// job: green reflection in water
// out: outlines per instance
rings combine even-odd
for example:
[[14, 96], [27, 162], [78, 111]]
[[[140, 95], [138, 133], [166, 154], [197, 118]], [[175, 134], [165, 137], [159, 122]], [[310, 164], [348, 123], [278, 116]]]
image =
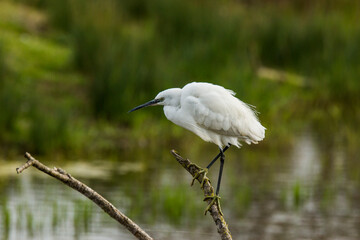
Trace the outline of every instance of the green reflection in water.
[[[288, 149], [275, 151], [265, 145], [245, 146], [241, 149], [231, 149], [226, 155], [223, 183], [221, 188], [222, 206], [235, 238], [252, 236], [257, 239], [269, 238], [284, 239], [292, 239], [296, 237], [336, 237], [335, 230], [341, 230], [343, 239], [349, 240], [360, 235], [358, 231], [360, 206], [358, 201], [359, 177], [359, 162], [352, 147], [347, 149], [347, 143], [327, 141], [309, 129], [296, 132], [296, 141], [288, 144]], [[155, 238], [167, 232], [165, 237], [175, 239], [197, 239], [205, 234], [210, 240], [214, 236], [207, 229], [213, 229], [213, 223], [203, 215], [205, 205], [198, 183], [190, 188], [191, 176], [179, 166], [167, 150], [145, 149], [124, 154], [124, 164], [114, 161], [75, 162], [74, 166], [80, 166], [90, 170], [100, 166], [101, 174], [79, 174], [79, 179], [110, 200], [118, 208], [150, 232]], [[2, 177], [1, 195], [7, 197], [2, 202], [0, 221], [2, 221], [1, 232], [5, 239], [17, 239], [21, 238], [36, 239], [42, 238], [55, 239], [66, 232], [68, 239], [82, 239], [88, 236], [96, 238], [100, 236], [106, 239], [119, 238], [127, 239], [127, 232], [88, 200], [60, 183], [40, 174], [34, 169], [29, 169], [21, 175], [14, 177]], [[183, 157], [188, 157], [201, 166], [205, 166], [217, 151], [211, 144], [206, 144], [189, 135], [188, 147], [180, 146]], [[212, 182], [216, 182], [219, 167], [216, 163], [209, 173]], [[329, 228], [335, 226], [328, 223], [337, 223], [334, 231]]]
[[2, 200], [2, 213], [3, 231], [3, 239], [7, 240], [9, 236], [10, 226], [10, 212], [7, 206], [7, 200], [5, 196]]
[[74, 211], [73, 225], [75, 229], [75, 239], [78, 239], [82, 232], [86, 232], [90, 231], [90, 223], [92, 219], [92, 209], [93, 203], [88, 201], [89, 200], [86, 199], [82, 200], [75, 200], [73, 204], [75, 212]]

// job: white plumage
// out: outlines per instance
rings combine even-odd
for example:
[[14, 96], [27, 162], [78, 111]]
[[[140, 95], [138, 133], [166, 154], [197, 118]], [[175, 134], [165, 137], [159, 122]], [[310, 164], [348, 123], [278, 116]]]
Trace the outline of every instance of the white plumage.
[[167, 118], [174, 123], [191, 131], [206, 141], [215, 143], [221, 148], [230, 144], [238, 147], [242, 146], [239, 141], [245, 141], [247, 144], [256, 143], [264, 139], [266, 128], [262, 126], [252, 108], [248, 105], [235, 97], [235, 93], [220, 86], [203, 82], [193, 82], [186, 85], [182, 88], [173, 88], [162, 91], [156, 96], [154, 100], [139, 106], [131, 110], [131, 112], [146, 106], [157, 105], [163, 105], [165, 114]]
[[201, 187], [204, 187], [204, 183], [208, 180], [207, 176], [208, 170], [220, 157], [220, 168], [217, 186], [215, 195], [210, 195], [205, 197], [209, 204], [205, 211], [205, 214], [215, 203], [221, 214], [219, 191], [225, 158], [224, 152], [228, 149], [230, 145], [241, 146], [240, 141], [244, 141], [249, 144], [258, 142], [264, 139], [266, 129], [261, 124], [252, 108], [234, 96], [235, 93], [220, 86], [208, 83], [202, 83], [194, 82], [186, 85], [182, 88], [173, 88], [162, 91], [154, 99], [129, 111], [131, 112], [147, 106], [160, 105], [164, 105], [164, 112], [167, 118], [174, 123], [187, 129], [193, 132], [206, 141], [215, 143], [220, 149], [220, 153], [210, 162], [206, 168], [200, 170], [194, 175], [192, 183], [202, 174], [201, 183]]

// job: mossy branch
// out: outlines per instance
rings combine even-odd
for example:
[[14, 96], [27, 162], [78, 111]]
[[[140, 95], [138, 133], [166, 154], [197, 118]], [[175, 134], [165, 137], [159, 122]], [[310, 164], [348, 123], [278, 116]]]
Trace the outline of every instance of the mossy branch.
[[[220, 235], [222, 240], [230, 240], [233, 238], [232, 237], [227, 224], [217, 205], [213, 204], [210, 208], [209, 211], [217, 227], [218, 232]], [[170, 151], [175, 157], [178, 162], [194, 177], [201, 169], [190, 161], [190, 160], [182, 158], [175, 150]], [[214, 189], [209, 181], [205, 181], [204, 184], [203, 190], [205, 198], [207, 196], [211, 196], [215, 194]], [[200, 174], [197, 179], [200, 183], [202, 182], [203, 174]], [[206, 200], [209, 205], [211, 201], [212, 200]]]
[[[137, 239], [146, 240], [152, 240], [152, 238], [134, 222], [122, 213], [103, 197], [92, 189], [60, 168], [55, 167], [52, 169], [43, 164], [34, 158], [27, 152], [25, 155], [28, 161], [20, 167], [16, 169], [17, 173], [19, 174], [31, 166], [32, 166], [45, 173], [57, 179], [87, 197], [101, 208], [109, 215], [129, 230]], [[218, 232], [222, 240], [233, 240], [227, 224], [217, 205], [215, 204], [210, 207], [209, 211], [217, 227]], [[187, 159], [182, 158], [175, 150], [171, 150], [172, 153], [180, 164], [194, 177], [201, 169]], [[204, 196], [209, 196], [214, 195], [214, 190], [209, 181], [205, 181], [203, 189]], [[201, 182], [204, 174], [200, 174], [197, 180]], [[211, 200], [207, 200], [208, 204], [209, 204]]]
[[28, 168], [28, 167], [32, 166], [45, 173], [61, 181], [65, 184], [79, 192], [88, 198], [100, 207], [104, 211], [130, 231], [137, 239], [144, 240], [153, 240], [150, 236], [128, 217], [122, 213], [103, 197], [92, 189], [69, 174], [65, 171], [59, 168], [55, 167], [52, 169], [43, 164], [34, 158], [28, 153], [26, 153], [25, 156], [28, 160], [24, 165], [16, 169], [18, 174], [22, 172]]

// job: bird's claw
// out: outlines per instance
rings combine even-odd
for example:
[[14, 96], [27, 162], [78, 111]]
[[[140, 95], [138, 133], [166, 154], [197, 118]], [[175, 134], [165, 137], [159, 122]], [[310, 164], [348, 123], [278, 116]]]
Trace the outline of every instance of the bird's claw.
[[[193, 186], [195, 180], [202, 174], [203, 174], [203, 176], [200, 184], [201, 188], [203, 188], [206, 181], [209, 181], [209, 178], [206, 176], [208, 172], [208, 168], [204, 168], [204, 169], [197, 166], [197, 167], [201, 169], [194, 175], [194, 176], [191, 183], [191, 186]], [[191, 164], [194, 165], [196, 164]]]
[[204, 199], [204, 201], [206, 201], [210, 199], [211, 199], [211, 201], [205, 210], [204, 214], [206, 215], [209, 210], [210, 212], [210, 209], [215, 203], [221, 216], [223, 216], [223, 214], [221, 209], [220, 202], [221, 197], [217, 195], [209, 195], [211, 196], [206, 196]]

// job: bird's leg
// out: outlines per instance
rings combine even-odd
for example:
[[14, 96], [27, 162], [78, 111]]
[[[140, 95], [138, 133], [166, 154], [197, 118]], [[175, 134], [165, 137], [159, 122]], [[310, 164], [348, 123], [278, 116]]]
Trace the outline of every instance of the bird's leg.
[[199, 168], [200, 170], [195, 174], [191, 183], [191, 187], [193, 185], [195, 180], [202, 174], [204, 174], [204, 175], [201, 182], [201, 188], [203, 188], [205, 181], [209, 181], [209, 180], [206, 175], [207, 175], [209, 169], [217, 160], [217, 159], [223, 155], [224, 155], [223, 153], [231, 146], [229, 145], [227, 146], [225, 146], [222, 150], [220, 147], [220, 153], [209, 163], [207, 167], [203, 169], [195, 164], [190, 164], [190, 166], [193, 165]]
[[217, 184], [216, 195], [220, 194], [219, 193], [220, 187], [222, 176], [223, 168], [225, 160], [225, 154], [224, 156], [223, 151], [221, 157], [220, 162], [220, 166], [218, 180]]
[[209, 164], [206, 168], [209, 169], [217, 160], [217, 159], [223, 155], [224, 155], [224, 153], [228, 148], [229, 150], [230, 145], [225, 146], [222, 150], [220, 147], [220, 152]]
[[225, 160], [225, 156], [222, 149], [221, 151], [220, 154], [221, 155], [220, 160], [220, 167], [218, 179], [216, 191], [216, 194], [214, 195], [206, 196], [204, 199], [204, 201], [206, 201], [210, 199], [212, 199], [210, 203], [206, 209], [205, 210], [205, 216], [208, 210], [209, 211], [212, 205], [215, 203], [221, 215], [223, 215], [220, 204], [220, 200], [219, 193], [221, 181], [223, 169], [224, 164]]
[[203, 174], [203, 177], [200, 184], [201, 184], [201, 188], [203, 188], [203, 186], [205, 182], [205, 181], [209, 181], [209, 180], [206, 176], [208, 172], [208, 168], [204, 168], [204, 169], [200, 167], [193, 163], [192, 163], [187, 167], [194, 166], [195, 166], [200, 169], [194, 176], [192, 182], [191, 181], [191, 186], [193, 186], [195, 180], [202, 174]]

